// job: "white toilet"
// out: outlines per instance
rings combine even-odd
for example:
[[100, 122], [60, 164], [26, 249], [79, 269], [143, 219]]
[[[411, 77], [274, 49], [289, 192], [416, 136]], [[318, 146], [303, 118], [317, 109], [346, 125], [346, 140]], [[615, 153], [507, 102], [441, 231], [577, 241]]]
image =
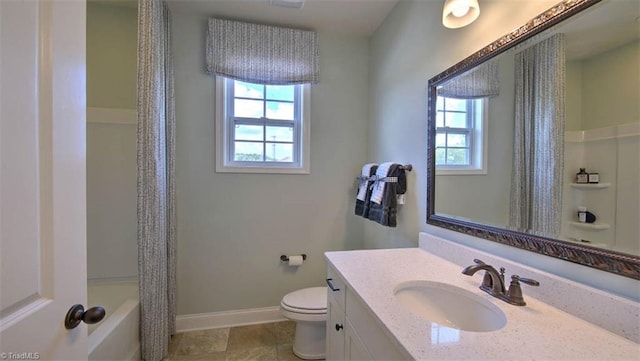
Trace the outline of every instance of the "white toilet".
[[313, 287], [299, 290], [289, 293], [283, 297], [280, 307], [282, 315], [296, 323], [296, 330], [293, 351], [295, 355], [303, 359], [324, 359], [325, 355], [326, 322], [327, 310], [327, 294], [326, 287]]

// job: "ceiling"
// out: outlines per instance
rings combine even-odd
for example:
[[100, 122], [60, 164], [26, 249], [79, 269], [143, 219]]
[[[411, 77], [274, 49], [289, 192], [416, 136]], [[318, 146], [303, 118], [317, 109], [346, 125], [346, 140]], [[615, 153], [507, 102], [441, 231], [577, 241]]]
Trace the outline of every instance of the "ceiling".
[[566, 47], [567, 59], [576, 60], [588, 58], [640, 39], [640, 3], [635, 0], [626, 1], [622, 0], [599, 3], [563, 23], [554, 31], [565, 33], [566, 37]]
[[398, 0], [305, 0], [304, 6], [300, 9], [296, 9], [273, 6], [269, 5], [269, 0], [166, 0], [172, 12], [177, 13], [205, 16], [217, 16], [237, 20], [257, 22], [272, 25], [279, 25], [290, 26], [319, 31], [327, 31], [367, 36], [372, 34], [384, 20]]

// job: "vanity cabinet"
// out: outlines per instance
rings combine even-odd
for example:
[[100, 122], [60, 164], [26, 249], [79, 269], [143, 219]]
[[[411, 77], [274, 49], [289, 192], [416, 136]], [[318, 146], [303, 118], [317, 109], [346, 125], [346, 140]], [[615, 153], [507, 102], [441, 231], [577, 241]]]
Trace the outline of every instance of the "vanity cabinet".
[[387, 335], [370, 312], [355, 293], [350, 289], [334, 269], [330, 266], [328, 270], [328, 289], [326, 352], [326, 361], [353, 360], [402, 360], [406, 359], [400, 352], [395, 344]]

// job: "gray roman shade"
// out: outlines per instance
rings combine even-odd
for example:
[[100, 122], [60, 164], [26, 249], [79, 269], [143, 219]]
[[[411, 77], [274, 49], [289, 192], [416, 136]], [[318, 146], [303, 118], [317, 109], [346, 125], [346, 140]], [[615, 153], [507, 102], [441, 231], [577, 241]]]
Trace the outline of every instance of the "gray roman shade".
[[207, 72], [213, 74], [254, 83], [278, 85], [313, 83], [317, 83], [319, 76], [319, 58], [316, 32], [229, 20], [210, 18], [208, 22], [208, 32], [206, 48]]
[[490, 60], [448, 81], [438, 88], [437, 92], [439, 96], [450, 98], [465, 99], [472, 99], [490, 97], [499, 95], [498, 63], [497, 60]]

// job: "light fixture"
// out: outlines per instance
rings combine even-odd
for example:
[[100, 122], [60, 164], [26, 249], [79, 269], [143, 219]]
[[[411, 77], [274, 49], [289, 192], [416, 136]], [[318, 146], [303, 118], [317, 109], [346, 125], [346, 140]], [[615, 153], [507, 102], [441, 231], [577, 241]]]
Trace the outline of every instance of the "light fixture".
[[480, 12], [479, 6], [477, 0], [446, 0], [444, 6], [442, 19], [444, 27], [451, 28], [459, 28], [470, 24], [479, 16]]

